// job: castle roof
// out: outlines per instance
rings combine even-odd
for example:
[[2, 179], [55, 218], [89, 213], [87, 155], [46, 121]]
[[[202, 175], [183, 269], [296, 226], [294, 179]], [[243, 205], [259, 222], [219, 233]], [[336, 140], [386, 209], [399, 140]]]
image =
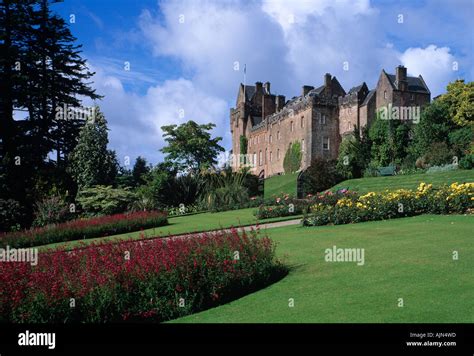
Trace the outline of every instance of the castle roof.
[[374, 89], [372, 90], [370, 90], [362, 103], [361, 106], [364, 106], [368, 104], [376, 92], [376, 90]]
[[[417, 77], [415, 77], [407, 76], [408, 90], [409, 91], [429, 94], [430, 92], [424, 81], [421, 76]], [[394, 89], [397, 89], [396, 75], [385, 73], [391, 84]]]
[[349, 94], [351, 94], [355, 92], [359, 92], [363, 87], [365, 83], [363, 83], [359, 85], [351, 88], [348, 93]]
[[309, 91], [308, 95], [311, 96], [315, 96], [321, 94], [325, 87], [325, 85], [323, 85], [319, 87], [311, 90], [312, 91]]

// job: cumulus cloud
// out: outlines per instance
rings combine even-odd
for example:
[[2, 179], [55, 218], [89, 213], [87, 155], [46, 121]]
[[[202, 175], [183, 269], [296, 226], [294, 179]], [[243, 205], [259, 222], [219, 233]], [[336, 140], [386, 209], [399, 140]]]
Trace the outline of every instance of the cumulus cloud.
[[189, 77], [200, 87], [212, 94], [228, 98], [236, 94], [238, 83], [243, 81], [243, 66], [247, 65], [247, 77], [248, 81], [271, 80], [278, 86], [284, 87], [288, 85], [291, 74], [285, 60], [286, 46], [282, 39], [282, 32], [278, 25], [262, 13], [259, 4], [250, 2], [207, 2], [195, 1], [164, 2], [160, 4], [160, 11], [163, 16], [155, 16], [148, 10], [143, 11], [140, 18], [140, 26], [144, 35], [150, 42], [155, 56], [171, 56], [179, 60]]
[[[225, 121], [228, 111], [228, 104], [220, 98], [210, 96], [200, 90], [190, 81], [182, 78], [166, 81], [162, 84], [149, 87], [145, 94], [141, 95], [124, 89], [121, 79], [107, 73], [107, 69], [90, 65], [96, 73], [93, 79], [98, 92], [105, 96], [104, 100], [98, 103], [108, 120], [110, 129], [109, 136], [110, 145], [117, 151], [120, 162], [124, 163], [127, 156], [132, 160], [140, 154], [155, 163], [162, 159], [162, 154], [158, 151], [164, 144], [162, 136], [161, 126], [172, 124], [178, 124], [191, 120], [201, 123], [213, 122], [217, 124], [214, 134], [226, 136], [228, 130]], [[85, 101], [85, 105], [93, 105], [90, 101]]]
[[400, 57], [401, 63], [408, 68], [407, 69], [409, 75], [417, 76], [421, 74], [430, 89], [433, 97], [440, 94], [445, 91], [447, 83], [456, 78], [457, 73], [453, 69], [455, 58], [450, 52], [450, 48], [446, 47], [438, 47], [435, 45], [430, 45], [425, 48], [409, 48], [402, 53]]

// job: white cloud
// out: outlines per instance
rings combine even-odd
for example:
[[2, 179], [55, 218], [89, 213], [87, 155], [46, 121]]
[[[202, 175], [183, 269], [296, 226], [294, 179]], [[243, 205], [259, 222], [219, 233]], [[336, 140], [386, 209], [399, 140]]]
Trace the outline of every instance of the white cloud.
[[[259, 4], [248, 2], [173, 1], [161, 3], [159, 8], [164, 17], [154, 17], [150, 11], [143, 11], [140, 18], [140, 26], [144, 35], [150, 42], [155, 56], [171, 56], [179, 60], [188, 76], [196, 85], [210, 93], [228, 98], [236, 94], [239, 82], [243, 82], [243, 65], [247, 65], [247, 82], [271, 80], [276, 87], [287, 87], [291, 74], [285, 60], [286, 46], [282, 39], [282, 32], [279, 26], [267, 16], [264, 17]], [[239, 62], [240, 71], [234, 71], [234, 62]], [[279, 73], [279, 77], [274, 76]]]
[[[119, 161], [123, 164], [125, 156], [129, 156], [132, 160], [139, 155], [144, 156], [150, 161], [156, 163], [162, 159], [162, 155], [158, 150], [163, 147], [164, 142], [162, 136], [161, 126], [172, 124], [178, 124], [191, 120], [201, 123], [212, 122], [218, 124], [214, 134], [225, 136], [228, 130], [225, 121], [228, 114], [228, 106], [225, 101], [217, 97], [212, 97], [195, 87], [191, 81], [182, 78], [175, 80], [169, 80], [159, 85], [150, 86], [144, 96], [125, 90], [121, 80], [113, 75], [109, 75], [107, 69], [91, 65], [96, 74], [93, 79], [98, 92], [105, 96], [104, 100], [98, 103], [108, 120], [110, 130], [109, 135], [110, 146], [117, 151]], [[85, 101], [85, 106], [93, 103]]]
[[403, 65], [406, 66], [409, 75], [417, 76], [421, 74], [430, 89], [433, 97], [445, 91], [446, 85], [456, 77], [456, 73], [453, 69], [454, 56], [450, 52], [450, 48], [446, 47], [438, 47], [435, 45], [430, 45], [425, 48], [409, 48], [400, 55], [400, 60]]

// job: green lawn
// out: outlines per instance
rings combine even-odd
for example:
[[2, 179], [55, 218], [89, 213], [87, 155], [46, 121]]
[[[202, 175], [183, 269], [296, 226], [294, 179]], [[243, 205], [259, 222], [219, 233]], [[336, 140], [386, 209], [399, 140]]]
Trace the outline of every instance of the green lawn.
[[66, 242], [56, 243], [38, 247], [40, 251], [45, 249], [58, 247], [62, 245], [67, 245], [69, 249], [75, 247], [82, 243], [88, 243], [101, 241], [102, 242], [114, 239], [123, 239], [134, 238], [139, 239], [142, 232], [147, 237], [151, 237], [166, 236], [187, 233], [207, 231], [222, 228], [229, 228], [235, 226], [239, 226], [252, 225], [258, 223], [265, 223], [295, 219], [302, 216], [301, 215], [267, 219], [258, 221], [253, 214], [257, 208], [249, 208], [230, 211], [211, 213], [203, 213], [191, 215], [172, 217], [168, 219], [169, 224], [167, 225], [140, 231], [112, 236]]
[[274, 176], [266, 179], [264, 185], [264, 198], [270, 198], [274, 196], [285, 194], [289, 194], [295, 196], [296, 196], [297, 192], [297, 184], [296, 180], [297, 180], [298, 173], [291, 174], [287, 174], [278, 176]]
[[[410, 322], [421, 323], [474, 322], [474, 216], [453, 215], [448, 216], [424, 215], [410, 218], [338, 226], [306, 227], [294, 226], [268, 230], [268, 235], [278, 243], [277, 253], [281, 256], [287, 255], [287, 263], [293, 267], [289, 275], [273, 285], [228, 304], [176, 320], [171, 322], [224, 323], [287, 323], [291, 322], [328, 323]], [[324, 262], [324, 250], [335, 245], [339, 248], [365, 248], [365, 265], [359, 266], [350, 262]], [[459, 259], [455, 262], [452, 257], [453, 251], [458, 251]], [[294, 308], [288, 306], [290, 297], [294, 299]], [[398, 307], [399, 298], [403, 298], [404, 306]]]
[[347, 180], [342, 182], [330, 189], [333, 190], [344, 188], [348, 188], [359, 192], [364, 193], [371, 191], [382, 191], [388, 189], [398, 189], [403, 188], [412, 189], [417, 187], [420, 182], [432, 183], [434, 185], [450, 184], [454, 182], [474, 182], [474, 170], [457, 170], [455, 171], [434, 173], [430, 173], [407, 175], [363, 178]]

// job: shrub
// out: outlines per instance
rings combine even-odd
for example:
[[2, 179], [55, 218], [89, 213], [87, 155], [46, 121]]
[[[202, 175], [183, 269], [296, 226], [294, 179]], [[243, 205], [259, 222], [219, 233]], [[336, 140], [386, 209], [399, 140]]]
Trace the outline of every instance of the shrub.
[[0, 232], [3, 231], [3, 232], [10, 231], [13, 229], [16, 229], [18, 223], [22, 218], [24, 214], [23, 210], [20, 205], [18, 201], [10, 199], [6, 200], [0, 198]]
[[312, 193], [312, 194], [323, 191], [330, 188], [340, 182], [345, 178], [341, 175], [336, 168], [336, 161], [332, 160], [327, 160], [320, 158], [314, 158], [306, 171], [304, 171], [302, 178], [303, 190], [305, 194]]
[[78, 192], [78, 194], [76, 198], [86, 216], [103, 215], [108, 215], [122, 213], [130, 209], [133, 203], [136, 198], [135, 194], [127, 189], [114, 188], [111, 186], [99, 186], [84, 189]]
[[32, 226], [40, 227], [52, 224], [55, 224], [67, 221], [71, 218], [70, 210], [68, 204], [62, 197], [58, 196], [53, 196], [47, 198], [36, 204], [35, 219]]
[[232, 210], [252, 206], [256, 206], [250, 201], [249, 190], [246, 183], [253, 184], [247, 177], [250, 175], [247, 171], [234, 172], [229, 168], [222, 171], [203, 174], [203, 180], [205, 180], [205, 184], [203, 184], [200, 200], [200, 205], [213, 212], [219, 211]]
[[[160, 239], [103, 244], [75, 250], [73, 254], [60, 250], [42, 253], [36, 266], [24, 263], [0, 263], [0, 318], [8, 322], [23, 323], [100, 323], [130, 321], [164, 321], [212, 307], [239, 297], [277, 280], [287, 273], [287, 269], [275, 256], [275, 244], [267, 237], [259, 237], [256, 232], [245, 233], [234, 230], [208, 234], [201, 234], [190, 238]], [[70, 298], [74, 298], [76, 303], [75, 309], [69, 306]], [[125, 251], [132, 257], [124, 260]]]
[[468, 170], [469, 169], [473, 169], [474, 167], [474, 154], [469, 154], [465, 156], [459, 161], [459, 168]]
[[454, 151], [450, 150], [445, 142], [435, 142], [430, 146], [428, 151], [424, 156], [426, 164], [440, 166], [448, 163], [452, 163], [454, 155]]
[[296, 141], [290, 144], [285, 154], [283, 165], [284, 170], [286, 174], [294, 173], [300, 169], [302, 156], [301, 146], [300, 142]]
[[93, 238], [130, 232], [160, 226], [167, 223], [167, 217], [165, 213], [155, 211], [151, 212], [138, 212], [126, 214], [119, 214], [86, 219], [75, 220], [59, 224], [49, 225], [45, 227], [4, 234], [0, 235], [0, 246], [4, 247], [8, 246], [16, 248], [36, 246], [53, 243], [83, 239]]

